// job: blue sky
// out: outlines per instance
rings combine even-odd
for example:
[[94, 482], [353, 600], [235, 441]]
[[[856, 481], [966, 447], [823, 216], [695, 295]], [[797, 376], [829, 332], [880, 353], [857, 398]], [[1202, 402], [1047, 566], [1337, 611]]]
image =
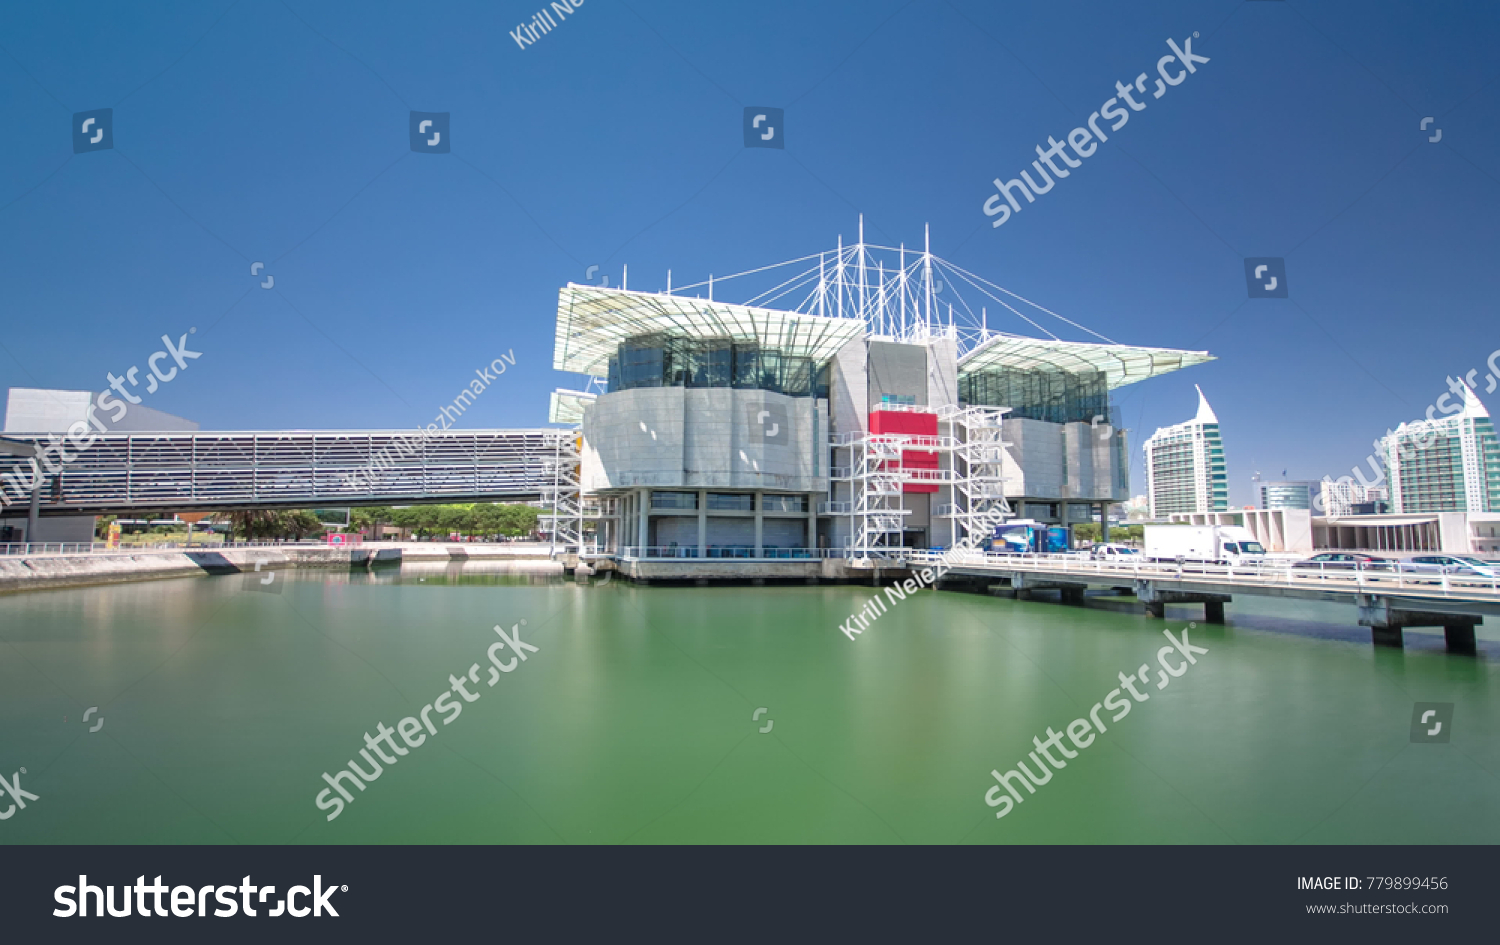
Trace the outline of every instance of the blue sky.
[[[1479, 369], [1500, 343], [1494, 303], [1500, 296], [1500, 83], [1494, 83], [1500, 8], [1484, 3], [1216, 2], [1002, 4], [939, 0], [830, 3], [588, 0], [553, 32], [522, 50], [508, 34], [538, 9], [534, 3], [432, 4], [225, 2], [13, 8], [0, 29], [0, 115], [12, 131], [0, 156], [0, 248], [4, 277], [0, 386], [96, 388], [189, 329], [202, 357], [147, 402], [215, 429], [401, 427], [425, 422], [484, 364], [512, 349], [518, 364], [466, 414], [464, 426], [540, 426], [548, 391], [581, 380], [550, 370], [557, 289], [595, 264], [614, 275], [628, 263], [633, 289], [694, 281], [827, 249], [864, 214], [869, 240], [916, 245], [930, 223], [934, 252], [1123, 343], [1210, 349], [1220, 360], [1118, 392], [1135, 451], [1134, 491], [1143, 491], [1138, 445], [1155, 427], [1191, 417], [1200, 383], [1222, 419], [1236, 506], [1250, 502], [1249, 477], [1344, 475], [1388, 426], [1419, 416], [1446, 389], [1444, 377]], [[996, 230], [980, 210], [996, 176], [1015, 177], [1049, 135], [1061, 138], [1127, 82], [1196, 31], [1194, 52], [1212, 61], [1138, 114], [1068, 179]], [[749, 104], [786, 109], [786, 150], [743, 148], [741, 114]], [[1285, 256], [1290, 298], [1247, 300], [1244, 257]], [[451, 155], [410, 152], [408, 111], [450, 112]], [[73, 154], [73, 112], [113, 107], [115, 149]], [[992, 312], [991, 327], [1030, 332]]]

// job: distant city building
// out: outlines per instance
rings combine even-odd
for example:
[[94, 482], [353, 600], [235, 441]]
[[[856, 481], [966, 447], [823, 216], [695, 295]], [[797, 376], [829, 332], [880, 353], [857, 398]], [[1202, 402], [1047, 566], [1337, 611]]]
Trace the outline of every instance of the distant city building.
[[1318, 484], [1320, 488], [1314, 511], [1328, 517], [1343, 517], [1360, 514], [1378, 514], [1388, 507], [1388, 492], [1385, 486], [1365, 486], [1346, 477], [1340, 481], [1324, 480]]
[[1125, 518], [1130, 522], [1145, 521], [1149, 516], [1149, 504], [1146, 495], [1136, 495], [1124, 503]]
[[1149, 513], [1153, 519], [1177, 513], [1225, 512], [1228, 508], [1227, 472], [1218, 420], [1202, 392], [1197, 387], [1200, 405], [1194, 420], [1156, 430], [1144, 445]]
[[1429, 421], [1406, 422], [1380, 440], [1390, 492], [1390, 502], [1395, 513], [1460, 511], [1475, 512], [1500, 512], [1500, 444], [1487, 411], [1472, 390], [1463, 385], [1463, 406], [1455, 413]]
[[1314, 510], [1321, 491], [1322, 483], [1318, 481], [1285, 480], [1287, 481], [1265, 481], [1257, 482], [1257, 497], [1260, 509], [1270, 510], [1279, 509], [1301, 509]]

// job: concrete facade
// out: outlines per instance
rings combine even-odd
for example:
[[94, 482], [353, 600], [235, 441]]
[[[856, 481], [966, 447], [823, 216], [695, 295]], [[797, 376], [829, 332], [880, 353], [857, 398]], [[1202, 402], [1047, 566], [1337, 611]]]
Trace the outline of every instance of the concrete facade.
[[633, 389], [602, 395], [584, 416], [583, 433], [585, 445], [581, 475], [585, 493], [642, 487], [759, 490], [779, 492], [824, 493], [828, 492], [827, 439], [829, 430], [826, 401], [756, 390], [666, 387]]

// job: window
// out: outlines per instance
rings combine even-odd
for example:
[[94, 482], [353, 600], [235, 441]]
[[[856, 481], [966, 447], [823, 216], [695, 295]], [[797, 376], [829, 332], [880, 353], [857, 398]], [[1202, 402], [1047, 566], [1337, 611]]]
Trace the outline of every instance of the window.
[[916, 405], [915, 395], [889, 394], [881, 394], [881, 404], [910, 405]]
[[754, 494], [740, 494], [708, 493], [706, 509], [713, 510], [753, 511]]
[[698, 497], [696, 493], [688, 492], [651, 492], [651, 509], [692, 510], [698, 509]]
[[766, 512], [807, 512], [807, 497], [803, 495], [762, 495], [762, 510]]

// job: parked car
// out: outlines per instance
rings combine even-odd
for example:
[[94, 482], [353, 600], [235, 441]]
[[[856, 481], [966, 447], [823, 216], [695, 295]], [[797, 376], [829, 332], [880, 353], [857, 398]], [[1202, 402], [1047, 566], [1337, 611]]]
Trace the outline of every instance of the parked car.
[[1493, 563], [1471, 556], [1445, 555], [1425, 555], [1411, 558], [1408, 562], [1403, 563], [1403, 569], [1423, 573], [1443, 574], [1494, 579], [1500, 571]]
[[1106, 543], [1093, 546], [1090, 552], [1090, 556], [1097, 560], [1132, 561], [1140, 561], [1142, 556], [1139, 550], [1120, 544]]
[[1394, 565], [1390, 559], [1356, 552], [1326, 552], [1293, 563], [1293, 569], [1311, 569], [1321, 571], [1391, 571]]

